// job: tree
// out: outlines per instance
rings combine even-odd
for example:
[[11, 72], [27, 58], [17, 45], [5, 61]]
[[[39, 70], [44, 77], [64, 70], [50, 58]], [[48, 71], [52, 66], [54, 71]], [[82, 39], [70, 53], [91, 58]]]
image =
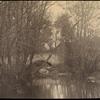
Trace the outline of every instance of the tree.
[[58, 54], [64, 61], [64, 65], [60, 66], [63, 68], [63, 66], [65, 70], [68, 71], [69, 67], [68, 69], [68, 65], [71, 69], [72, 64], [71, 66], [72, 62], [71, 64], [71, 59], [73, 55], [72, 56], [73, 50], [73, 41], [75, 41], [74, 32], [73, 24], [70, 20], [70, 18], [68, 14], [63, 14], [62, 16], [58, 17], [58, 18], [55, 23], [55, 27], [56, 27], [58, 31], [59, 29], [61, 36], [60, 43], [58, 47], [59, 48], [61, 48], [57, 50], [59, 50], [58, 53], [60, 54]]
[[[87, 29], [87, 24], [86, 19], [83, 24], [84, 25], [84, 29], [82, 25], [81, 29], [80, 27], [82, 23], [80, 25], [80, 23], [82, 20], [79, 21], [79, 23], [73, 24], [69, 19], [67, 14], [63, 15], [59, 18], [58, 19], [55, 24], [56, 24], [57, 28], [59, 28], [62, 35], [62, 38], [63, 42], [61, 41], [62, 44], [65, 44], [65, 48], [64, 46], [65, 51], [61, 53], [64, 53], [65, 55], [65, 62], [67, 70], [72, 73], [78, 77], [78, 73], [79, 74], [81, 78], [82, 77], [89, 74], [90, 73], [96, 70], [96, 65], [98, 62], [98, 50], [96, 46], [95, 48], [95, 43], [93, 39], [93, 35], [90, 35], [88, 32], [92, 32], [90, 33], [93, 34], [94, 34], [92, 30], [93, 29], [88, 28], [87, 30], [86, 27]], [[80, 31], [79, 34], [80, 32], [81, 37], [76, 36], [76, 31], [75, 27], [73, 28], [74, 24], [76, 26], [79, 24], [79, 27], [78, 27]], [[86, 9], [85, 7], [83, 10]], [[86, 13], [85, 11], [84, 15]], [[84, 31], [84, 32], [82, 31], [83, 29]], [[83, 15], [82, 17], [84, 17]]]
[[79, 19], [80, 20], [78, 24], [77, 24], [75, 28], [76, 28], [76, 33], [75, 33], [78, 38], [84, 38], [90, 35], [89, 29], [91, 25], [91, 20], [94, 18], [95, 14], [96, 4], [97, 2], [90, 1], [84, 2], [86, 1], [77, 1], [77, 2], [73, 4], [73, 6], [68, 8], [69, 11], [72, 16], [73, 18], [74, 16], [74, 20], [76, 23]]

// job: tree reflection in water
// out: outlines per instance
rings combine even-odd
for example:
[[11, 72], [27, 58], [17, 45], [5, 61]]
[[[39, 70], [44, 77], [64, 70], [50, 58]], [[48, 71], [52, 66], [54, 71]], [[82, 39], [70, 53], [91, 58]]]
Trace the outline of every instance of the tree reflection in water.
[[100, 86], [98, 84], [85, 82], [77, 81], [65, 81], [65, 82], [59, 79], [60, 80], [46, 79], [41, 79], [37, 80], [33, 80], [33, 89], [34, 89], [32, 93], [32, 97], [35, 98], [96, 98], [100, 97]]

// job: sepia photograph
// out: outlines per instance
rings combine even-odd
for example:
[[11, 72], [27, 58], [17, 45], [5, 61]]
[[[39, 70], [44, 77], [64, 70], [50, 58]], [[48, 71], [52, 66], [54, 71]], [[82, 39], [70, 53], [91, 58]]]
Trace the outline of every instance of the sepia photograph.
[[0, 98], [21, 98], [44, 99], [62, 99], [81, 98], [79, 99], [86, 98], [100, 98], [100, 1], [68, 1], [70, 0], [62, 1], [47, 1], [43, 0], [37, 1], [26, 0], [20, 1], [15, 1], [0, 1]]

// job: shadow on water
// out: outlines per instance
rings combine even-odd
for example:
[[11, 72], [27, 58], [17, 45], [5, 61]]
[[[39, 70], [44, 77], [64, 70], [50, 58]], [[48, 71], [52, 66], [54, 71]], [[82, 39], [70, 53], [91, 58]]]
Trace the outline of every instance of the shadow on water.
[[[100, 98], [100, 84], [93, 83], [82, 80], [69, 79], [61, 77], [62, 78], [54, 78], [56, 79], [48, 78], [41, 78], [35, 79], [33, 80], [31, 85], [29, 86], [25, 85], [25, 82], [24, 82], [21, 84], [19, 84], [16, 86], [13, 84], [7, 87], [3, 86], [1, 86], [0, 91], [1, 91], [0, 94], [1, 96], [0, 97], [9, 97], [13, 98], [17, 97], [20, 98], [18, 97], [31, 98]], [[4, 89], [4, 93], [3, 91]]]
[[73, 80], [69, 81], [65, 81], [62, 79], [57, 80], [49, 79], [36, 79], [38, 80], [33, 80], [32, 97], [35, 98], [96, 98], [100, 97], [100, 86], [97, 84], [93, 83], [89, 83], [85, 81], [79, 81]]
[[[77, 80], [73, 78], [72, 79], [68, 77], [63, 77], [51, 78], [47, 77], [49, 78], [34, 78], [32, 82], [31, 86], [29, 86], [25, 85], [26, 81], [22, 82], [18, 82], [18, 84], [16, 80], [13, 79], [15, 79], [12, 74], [10, 75], [4, 75], [7, 76], [12, 76], [8, 78], [1, 77], [3, 78], [0, 79], [4, 79], [4, 82], [0, 82], [3, 84], [0, 84], [0, 97], [10, 97], [14, 98], [16, 97], [20, 98], [18, 97], [39, 98], [100, 98], [100, 84], [99, 84], [88, 82], [85, 80]], [[27, 76], [29, 76], [28, 74]], [[7, 84], [8, 82], [8, 86]], [[28, 78], [29, 80], [29, 77]]]

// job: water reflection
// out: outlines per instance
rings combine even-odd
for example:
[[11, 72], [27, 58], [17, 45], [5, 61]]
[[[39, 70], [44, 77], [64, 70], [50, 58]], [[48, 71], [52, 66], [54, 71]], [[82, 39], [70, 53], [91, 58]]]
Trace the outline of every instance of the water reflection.
[[60, 80], [46, 79], [36, 79], [38, 80], [33, 80], [33, 86], [32, 97], [37, 98], [96, 98], [100, 97], [100, 86], [97, 84], [90, 83], [86, 82], [78, 81], [72, 80], [74, 81], [63, 81], [59, 79]]

